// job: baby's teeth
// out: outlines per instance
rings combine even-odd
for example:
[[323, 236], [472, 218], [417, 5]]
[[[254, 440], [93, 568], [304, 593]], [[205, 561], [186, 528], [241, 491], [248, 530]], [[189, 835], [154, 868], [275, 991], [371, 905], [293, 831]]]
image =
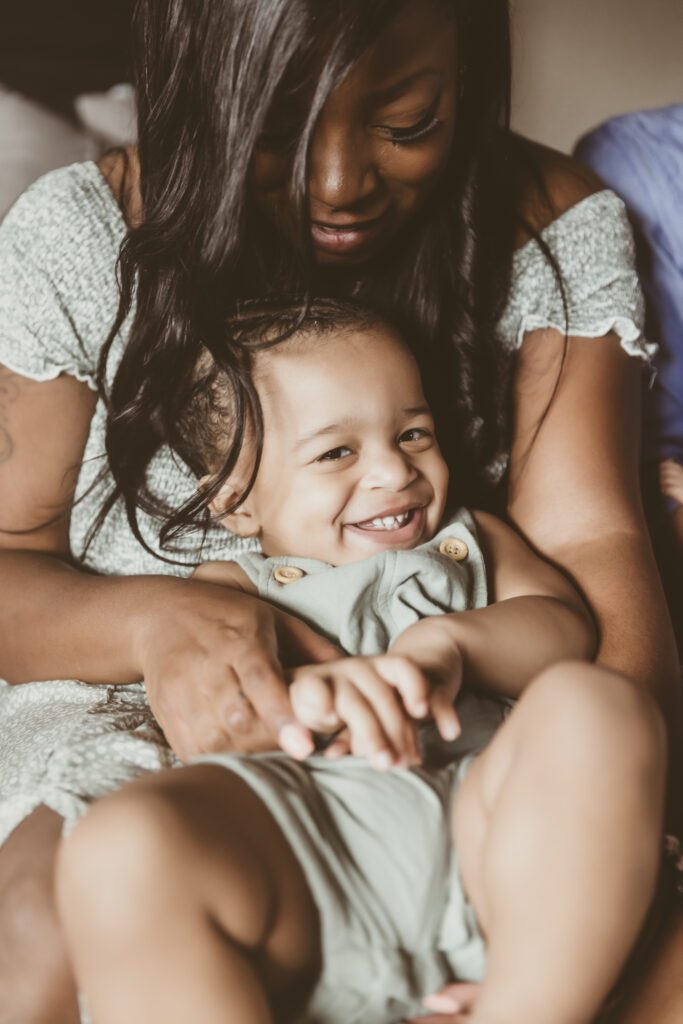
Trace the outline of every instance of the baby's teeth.
[[377, 518], [369, 521], [369, 525], [377, 529], [395, 529], [404, 525], [408, 517], [408, 513], [405, 513], [400, 516], [389, 516]]

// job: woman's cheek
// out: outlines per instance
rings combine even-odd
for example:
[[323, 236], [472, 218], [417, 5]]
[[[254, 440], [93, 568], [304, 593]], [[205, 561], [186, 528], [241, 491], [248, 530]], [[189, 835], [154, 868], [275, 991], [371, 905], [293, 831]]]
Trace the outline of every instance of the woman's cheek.
[[402, 149], [393, 145], [384, 150], [382, 155], [381, 176], [398, 198], [398, 192], [403, 193], [402, 199], [408, 196], [421, 197], [430, 191], [448, 162], [450, 147], [441, 142], [438, 146], [407, 148]]

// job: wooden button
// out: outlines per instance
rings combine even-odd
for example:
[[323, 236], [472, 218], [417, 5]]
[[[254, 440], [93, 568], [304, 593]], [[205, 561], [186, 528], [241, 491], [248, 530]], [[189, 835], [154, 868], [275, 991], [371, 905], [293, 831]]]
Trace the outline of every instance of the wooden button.
[[459, 562], [465, 560], [468, 556], [469, 552], [467, 544], [463, 541], [457, 538], [445, 538], [441, 543], [439, 549], [440, 553], [455, 561]]
[[273, 574], [276, 581], [281, 584], [285, 585], [300, 579], [304, 577], [305, 574], [303, 570], [295, 566], [284, 565], [276, 568]]

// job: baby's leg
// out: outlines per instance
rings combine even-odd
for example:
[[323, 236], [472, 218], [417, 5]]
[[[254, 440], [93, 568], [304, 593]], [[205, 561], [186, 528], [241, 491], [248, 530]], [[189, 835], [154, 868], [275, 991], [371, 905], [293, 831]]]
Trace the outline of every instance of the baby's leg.
[[75, 987], [55, 909], [53, 889], [54, 862], [62, 831], [62, 819], [44, 806], [30, 815], [14, 832], [0, 850], [0, 1024], [77, 1024], [79, 1018], [76, 1001]]
[[145, 777], [95, 805], [62, 845], [57, 872], [58, 903], [78, 980], [96, 1024], [166, 1024], [170, 1021], [190, 1021], [201, 1024], [271, 1024], [273, 1003], [277, 1003], [279, 1021], [299, 1012], [317, 977], [320, 956], [317, 913], [298, 862], [271, 816], [252, 790], [231, 772], [215, 766], [195, 766]]
[[622, 676], [591, 666], [568, 662], [545, 672], [533, 683], [485, 753], [472, 766], [455, 801], [454, 830], [464, 884], [477, 912], [488, 942], [487, 974], [471, 1024], [589, 1024], [614, 984], [641, 927], [654, 892], [660, 853], [665, 766], [665, 733], [655, 707]]

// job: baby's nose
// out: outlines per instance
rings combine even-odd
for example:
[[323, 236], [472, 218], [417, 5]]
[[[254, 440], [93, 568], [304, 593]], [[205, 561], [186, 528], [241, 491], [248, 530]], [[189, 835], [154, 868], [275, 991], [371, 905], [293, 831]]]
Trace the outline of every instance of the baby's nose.
[[401, 490], [414, 481], [417, 475], [417, 471], [411, 461], [399, 451], [385, 453], [374, 458], [365, 475], [364, 484], [370, 488], [379, 488], [395, 490]]

